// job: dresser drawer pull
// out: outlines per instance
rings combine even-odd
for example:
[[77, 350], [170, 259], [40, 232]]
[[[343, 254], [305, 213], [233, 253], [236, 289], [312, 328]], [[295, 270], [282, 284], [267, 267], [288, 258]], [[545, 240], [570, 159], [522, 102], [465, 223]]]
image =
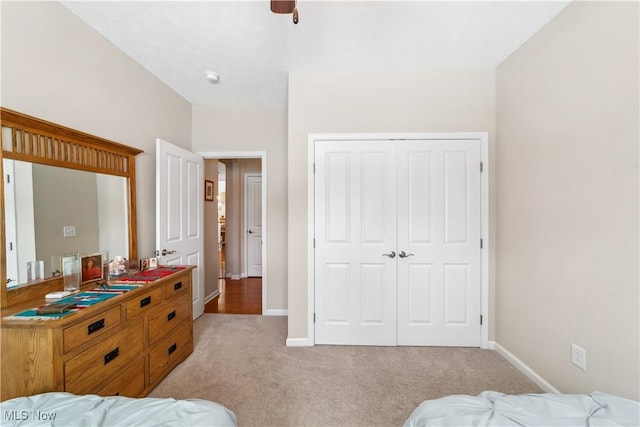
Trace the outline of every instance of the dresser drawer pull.
[[89, 335], [105, 327], [105, 319], [103, 318], [89, 325], [88, 326], [88, 335]]
[[113, 360], [119, 356], [119, 347], [110, 352], [104, 356], [104, 363], [105, 365]]
[[177, 343], [174, 343], [173, 345], [169, 347], [168, 352], [169, 356], [170, 355], [174, 352], [176, 351], [177, 347]]
[[174, 310], [168, 314], [167, 317], [167, 321], [170, 321], [175, 318], [176, 314], [176, 311]]
[[143, 307], [150, 304], [151, 302], [151, 296], [149, 296], [140, 300], [140, 307]]
[[182, 288], [182, 282], [178, 282], [174, 284], [174, 290], [176, 291]]

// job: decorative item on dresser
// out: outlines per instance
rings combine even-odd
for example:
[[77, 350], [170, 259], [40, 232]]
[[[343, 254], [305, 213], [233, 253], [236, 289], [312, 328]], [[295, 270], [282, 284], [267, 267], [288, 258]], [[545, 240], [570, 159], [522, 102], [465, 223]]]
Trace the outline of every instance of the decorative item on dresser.
[[[104, 299], [94, 304], [82, 305], [80, 309], [63, 316], [52, 314], [51, 320], [42, 320], [42, 316], [29, 317], [31, 306], [44, 304], [44, 300], [33, 301], [3, 310], [1, 343], [2, 353], [1, 363], [2, 373], [1, 400], [46, 392], [64, 391], [76, 394], [120, 395], [132, 397], [143, 397], [177, 365], [193, 352], [193, 338], [191, 292], [191, 278], [193, 266], [166, 266], [157, 269], [168, 274], [148, 276], [150, 281], [123, 281], [120, 287], [129, 291], [120, 292], [117, 284], [97, 293], [118, 292], [116, 296]], [[78, 293], [79, 301], [91, 300], [90, 292]]]

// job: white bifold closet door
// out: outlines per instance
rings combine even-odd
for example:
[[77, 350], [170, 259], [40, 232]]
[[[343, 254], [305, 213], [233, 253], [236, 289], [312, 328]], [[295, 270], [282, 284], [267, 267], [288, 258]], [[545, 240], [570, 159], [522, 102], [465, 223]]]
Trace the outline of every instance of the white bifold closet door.
[[480, 346], [480, 144], [478, 140], [385, 140], [381, 141], [316, 141], [315, 150], [315, 317], [315, 342], [319, 344]]

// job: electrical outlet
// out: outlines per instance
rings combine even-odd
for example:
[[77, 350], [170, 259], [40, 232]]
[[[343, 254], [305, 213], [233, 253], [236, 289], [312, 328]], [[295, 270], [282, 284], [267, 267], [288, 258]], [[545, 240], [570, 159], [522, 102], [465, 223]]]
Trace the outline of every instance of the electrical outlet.
[[584, 370], [586, 370], [586, 350], [577, 345], [573, 343], [571, 345], [571, 362], [575, 365]]

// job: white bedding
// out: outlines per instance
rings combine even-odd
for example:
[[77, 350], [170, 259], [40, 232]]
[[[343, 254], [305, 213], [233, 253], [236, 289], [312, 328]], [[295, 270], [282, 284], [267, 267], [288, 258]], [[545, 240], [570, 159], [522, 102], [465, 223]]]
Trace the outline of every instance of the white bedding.
[[93, 395], [77, 395], [61, 392], [54, 392], [16, 398], [0, 403], [0, 425], [5, 426], [121, 426], [125, 427], [140, 426], [208, 426], [233, 427], [237, 425], [235, 414], [220, 404], [202, 399], [187, 399], [179, 400], [171, 398], [131, 398], [118, 396], [104, 397]]
[[437, 399], [424, 401], [416, 408], [403, 425], [406, 427], [449, 426], [623, 426], [627, 427], [640, 426], [640, 403], [635, 401], [599, 392], [588, 394], [554, 394], [550, 393], [511, 395], [490, 391], [485, 391], [477, 396], [461, 395], [452, 395]]

